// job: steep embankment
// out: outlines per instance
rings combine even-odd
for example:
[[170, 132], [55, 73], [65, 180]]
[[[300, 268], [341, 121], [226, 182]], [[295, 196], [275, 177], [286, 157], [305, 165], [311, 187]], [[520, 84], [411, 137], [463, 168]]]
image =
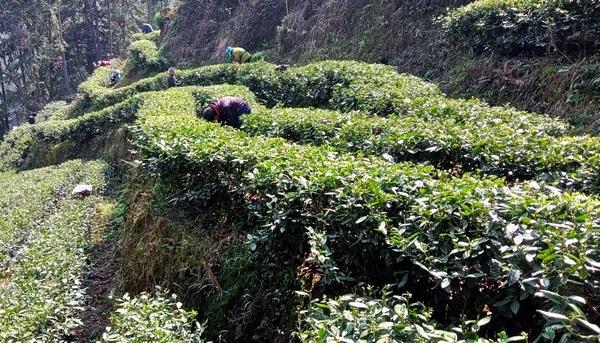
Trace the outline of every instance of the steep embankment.
[[434, 66], [443, 68], [442, 61], [447, 49], [440, 49], [441, 37], [439, 30], [432, 25], [432, 19], [444, 13], [447, 7], [454, 7], [466, 4], [467, 0], [442, 1], [438, 0], [416, 1], [330, 1], [322, 0], [300, 1], [248, 1], [244, 2], [230, 1], [190, 0], [184, 2], [176, 13], [172, 13], [165, 23], [163, 39], [169, 59], [175, 63], [221, 62], [223, 58], [225, 47], [232, 44], [245, 47], [252, 51], [268, 50], [268, 58], [284, 62], [305, 62], [327, 59], [350, 59], [389, 63], [400, 66], [401, 70], [414, 73], [434, 72]]
[[[222, 60], [224, 48], [229, 45], [243, 46], [252, 51], [266, 51], [269, 61], [302, 63], [325, 59], [352, 59], [396, 65], [399, 71], [414, 74], [438, 82], [446, 93], [456, 97], [475, 96], [497, 105], [509, 103], [518, 108], [540, 113], [559, 115], [569, 119], [579, 131], [597, 133], [600, 126], [600, 101], [599, 62], [593, 51], [555, 50], [551, 46], [555, 41], [554, 32], [593, 40], [598, 31], [593, 20], [585, 22], [598, 11], [593, 1], [582, 1], [580, 5], [570, 6], [568, 0], [562, 8], [538, 20], [544, 23], [559, 22], [542, 37], [532, 37], [538, 45], [532, 50], [522, 46], [523, 54], [507, 54], [489, 49], [474, 50], [478, 42], [469, 34], [444, 37], [441, 27], [434, 19], [446, 13], [447, 8], [456, 8], [470, 2], [465, 0], [389, 1], [375, 1], [371, 0], [349, 1], [312, 0], [308, 1], [243, 1], [188, 0], [183, 3], [177, 12], [167, 17], [163, 37], [167, 55], [172, 62], [191, 65]], [[529, 17], [532, 11], [528, 10], [515, 18], [522, 18], [521, 22], [506, 20], [506, 27], [516, 27], [507, 41], [527, 41], [531, 29], [521, 28], [522, 24], [536, 20]], [[488, 17], [465, 19], [474, 21], [487, 20], [486, 25], [501, 25], [507, 16], [492, 9]], [[495, 31], [499, 37], [509, 37], [501, 29]], [[570, 11], [579, 6], [582, 12], [570, 15]], [[578, 34], [576, 28], [589, 27]], [[523, 3], [540, 3], [540, 1], [524, 1]], [[543, 54], [530, 54], [536, 49]], [[502, 11], [502, 2], [490, 2], [498, 4]], [[574, 22], [560, 21], [564, 17]]]

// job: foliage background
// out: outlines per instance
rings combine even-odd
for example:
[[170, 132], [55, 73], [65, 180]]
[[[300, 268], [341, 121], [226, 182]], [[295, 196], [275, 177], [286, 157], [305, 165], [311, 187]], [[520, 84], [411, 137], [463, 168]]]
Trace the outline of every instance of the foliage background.
[[168, 5], [173, 1], [165, 0], [36, 0], [29, 1], [5, 0], [0, 3], [0, 119], [0, 138], [13, 126], [26, 120], [27, 116], [36, 113], [49, 101], [68, 97], [76, 91], [77, 85], [93, 71], [92, 63], [101, 59], [119, 58], [126, 54], [133, 34], [139, 31], [139, 26], [142, 22], [151, 21], [156, 10]]

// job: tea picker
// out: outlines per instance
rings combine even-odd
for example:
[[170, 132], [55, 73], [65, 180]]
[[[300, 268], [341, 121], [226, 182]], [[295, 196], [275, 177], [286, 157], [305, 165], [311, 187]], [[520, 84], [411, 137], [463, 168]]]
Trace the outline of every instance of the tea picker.
[[179, 86], [182, 84], [182, 81], [176, 78], [176, 70], [173, 66], [168, 69], [168, 73], [167, 84], [169, 88]]
[[252, 55], [244, 49], [239, 47], [227, 47], [226, 52], [226, 58], [228, 62], [232, 63], [241, 64], [245, 63], [250, 62]]
[[205, 120], [213, 121], [236, 128], [240, 128], [242, 124], [240, 116], [251, 113], [251, 109], [248, 103], [243, 98], [235, 97], [226, 96], [228, 97], [223, 97], [213, 102], [203, 110], [202, 115]]
[[142, 31], [145, 35], [146, 34], [150, 33], [154, 31], [152, 25], [148, 23], [143, 23], [142, 26]]

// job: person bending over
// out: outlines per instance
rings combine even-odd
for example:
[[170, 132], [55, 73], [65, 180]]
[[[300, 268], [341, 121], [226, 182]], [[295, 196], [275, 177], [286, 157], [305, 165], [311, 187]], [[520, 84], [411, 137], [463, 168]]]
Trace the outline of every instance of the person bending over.
[[248, 103], [243, 98], [226, 96], [219, 99], [213, 102], [203, 110], [202, 117], [206, 120], [213, 121], [236, 128], [240, 128], [242, 123], [240, 116], [251, 113], [251, 109]]
[[142, 33], [146, 34], [150, 33], [154, 31], [152, 25], [148, 23], [143, 23], [141, 29]]
[[231, 63], [232, 62], [238, 64], [242, 64], [250, 61], [251, 57], [251, 54], [244, 49], [239, 47], [228, 47], [226, 50], [226, 56], [227, 60]]

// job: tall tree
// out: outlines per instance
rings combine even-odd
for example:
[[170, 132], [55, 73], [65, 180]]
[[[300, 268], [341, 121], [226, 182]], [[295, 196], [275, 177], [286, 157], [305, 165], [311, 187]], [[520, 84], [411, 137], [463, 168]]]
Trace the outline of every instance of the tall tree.
[[142, 0], [0, 0], [0, 122], [0, 137], [8, 130], [9, 120], [16, 117], [18, 122], [23, 120], [28, 113], [36, 111], [46, 102], [69, 94], [92, 70], [92, 62], [100, 58], [125, 56], [133, 33], [139, 32], [139, 24], [151, 18], [158, 5], [166, 5], [169, 1]]

